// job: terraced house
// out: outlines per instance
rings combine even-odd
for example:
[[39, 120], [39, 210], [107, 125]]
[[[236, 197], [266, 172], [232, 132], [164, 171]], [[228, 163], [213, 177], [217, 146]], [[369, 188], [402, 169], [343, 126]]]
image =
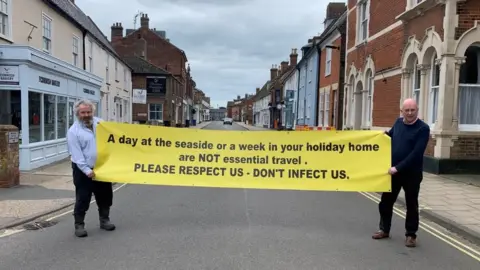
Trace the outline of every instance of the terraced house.
[[480, 0], [405, 0], [401, 1], [391, 0], [348, 0], [346, 72], [345, 105], [344, 121], [349, 129], [388, 129], [399, 115], [399, 106], [403, 99], [411, 97], [416, 99], [420, 107], [420, 117], [431, 126], [431, 138], [425, 156], [425, 170], [434, 173], [479, 173], [480, 149], [480, 97], [480, 26]]
[[[1, 57], [0, 70], [0, 124], [14, 124], [20, 129], [20, 170], [30, 170], [68, 157], [66, 138], [66, 132], [74, 121], [73, 106], [75, 101], [84, 98], [89, 98], [98, 105], [97, 114], [107, 119], [125, 122], [131, 121], [129, 117], [131, 89], [129, 68], [120, 60], [106, 38], [96, 26], [94, 22], [75, 5], [74, 1], [56, 0], [3, 0], [0, 6], [0, 12], [2, 16], [2, 27], [0, 27], [0, 53]], [[111, 73], [106, 73], [104, 68], [100, 70], [100, 64], [104, 67], [108, 56], [110, 60]], [[108, 98], [101, 93], [111, 93]], [[120, 99], [113, 99], [114, 95]]]

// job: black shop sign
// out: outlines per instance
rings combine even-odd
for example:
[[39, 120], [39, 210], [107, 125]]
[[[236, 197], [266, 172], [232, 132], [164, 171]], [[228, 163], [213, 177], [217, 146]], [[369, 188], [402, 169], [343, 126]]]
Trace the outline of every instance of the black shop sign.
[[84, 88], [83, 91], [83, 93], [91, 95], [95, 95], [95, 91], [90, 89]]
[[146, 80], [146, 86], [147, 94], [166, 94], [166, 78], [164, 77], [147, 77]]
[[39, 82], [45, 84], [51, 85], [53, 86], [60, 87], [60, 81], [55, 80], [40, 76], [39, 77]]

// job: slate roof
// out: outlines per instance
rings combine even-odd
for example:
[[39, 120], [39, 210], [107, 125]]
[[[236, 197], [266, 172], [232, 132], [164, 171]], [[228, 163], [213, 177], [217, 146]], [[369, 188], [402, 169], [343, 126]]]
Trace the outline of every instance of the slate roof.
[[263, 86], [259, 92], [255, 94], [255, 101], [257, 101], [269, 95], [270, 93], [269, 88], [270, 90], [270, 80], [268, 80]]
[[123, 60], [133, 69], [132, 72], [138, 74], [148, 74], [167, 75], [171, 75], [169, 72], [161, 68], [154, 65], [145, 59], [138, 56], [126, 56], [128, 57], [123, 57]]
[[103, 47], [113, 55], [121, 61], [128, 65], [128, 64], [124, 62], [116, 52], [111, 44], [106, 37], [97, 26], [90, 17], [85, 14], [82, 10], [69, 0], [42, 0], [47, 4], [52, 7], [73, 23], [77, 25], [85, 31], [86, 31]]

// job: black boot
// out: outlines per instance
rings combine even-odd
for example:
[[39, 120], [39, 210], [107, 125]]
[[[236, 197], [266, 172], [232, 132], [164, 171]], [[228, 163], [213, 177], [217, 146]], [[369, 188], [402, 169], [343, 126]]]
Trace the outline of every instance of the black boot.
[[85, 229], [85, 225], [84, 221], [85, 215], [74, 215], [75, 223], [75, 235], [78, 237], [85, 237], [89, 235]]
[[110, 222], [109, 216], [110, 210], [109, 208], [100, 208], [99, 210], [100, 228], [108, 231], [112, 231], [115, 230], [116, 226]]

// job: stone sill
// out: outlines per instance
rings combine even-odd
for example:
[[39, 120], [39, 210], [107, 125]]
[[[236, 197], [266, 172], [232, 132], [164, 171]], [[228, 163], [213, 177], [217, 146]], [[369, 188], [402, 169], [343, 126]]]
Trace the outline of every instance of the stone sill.
[[443, 4], [445, 4], [445, 0], [424, 0], [424, 1], [407, 10], [396, 17], [397, 20], [402, 20], [400, 21], [406, 22], [415, 18], [416, 17], [421, 16], [427, 11], [433, 8], [438, 5]]

